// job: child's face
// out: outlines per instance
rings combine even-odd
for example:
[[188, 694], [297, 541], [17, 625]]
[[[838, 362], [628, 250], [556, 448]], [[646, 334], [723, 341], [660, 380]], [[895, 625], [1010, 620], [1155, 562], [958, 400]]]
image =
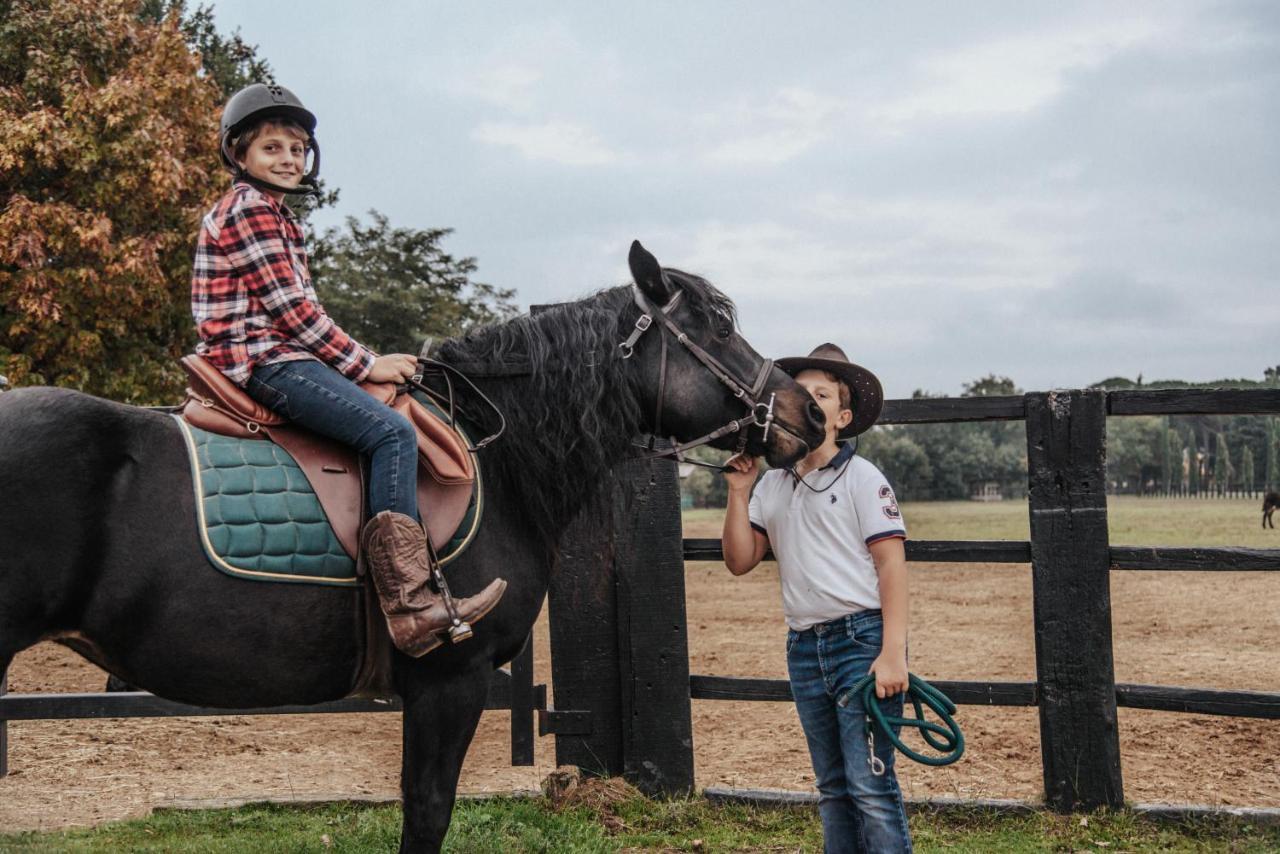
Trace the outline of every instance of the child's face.
[[828, 441], [833, 440], [837, 433], [851, 422], [853, 415], [851, 410], [842, 408], [839, 400], [840, 392], [838, 382], [827, 375], [825, 371], [811, 369], [799, 372], [794, 379], [809, 392], [826, 416], [826, 431]]
[[266, 123], [257, 136], [250, 144], [239, 165], [254, 178], [294, 190], [300, 183], [306, 170], [306, 139], [294, 129]]

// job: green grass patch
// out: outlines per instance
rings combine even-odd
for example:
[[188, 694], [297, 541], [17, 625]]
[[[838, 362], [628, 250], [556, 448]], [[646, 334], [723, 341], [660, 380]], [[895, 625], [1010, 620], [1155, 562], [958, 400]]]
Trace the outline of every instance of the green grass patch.
[[[821, 851], [821, 831], [815, 810], [807, 807], [782, 808], [712, 804], [702, 799], [654, 801], [636, 797], [598, 807], [577, 807], [557, 812], [543, 799], [503, 798], [459, 802], [446, 846], [448, 851], [505, 854], [523, 852], [712, 851]], [[240, 852], [386, 852], [397, 850], [400, 822], [399, 806], [339, 803], [305, 807], [258, 804], [232, 810], [160, 811], [146, 819], [105, 825], [91, 830], [0, 835], [0, 852], [194, 852], [205, 854]], [[1143, 852], [1172, 851], [1272, 852], [1280, 849], [1280, 829], [1225, 816], [1170, 824], [1127, 811], [1079, 816], [1059, 816], [1042, 813], [1011, 815], [975, 810], [919, 811], [910, 818], [916, 851], [982, 852], [1107, 851]]]

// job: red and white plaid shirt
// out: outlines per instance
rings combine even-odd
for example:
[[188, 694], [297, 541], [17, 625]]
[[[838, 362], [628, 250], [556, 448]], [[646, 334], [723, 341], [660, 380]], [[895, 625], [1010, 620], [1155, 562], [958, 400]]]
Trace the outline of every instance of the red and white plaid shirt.
[[200, 339], [196, 350], [238, 385], [245, 386], [255, 365], [311, 358], [321, 360], [357, 383], [369, 374], [376, 355], [350, 337], [322, 310], [311, 282], [302, 233], [294, 215], [282, 204], [247, 183], [237, 183], [204, 218], [197, 245], [192, 278], [192, 310]]

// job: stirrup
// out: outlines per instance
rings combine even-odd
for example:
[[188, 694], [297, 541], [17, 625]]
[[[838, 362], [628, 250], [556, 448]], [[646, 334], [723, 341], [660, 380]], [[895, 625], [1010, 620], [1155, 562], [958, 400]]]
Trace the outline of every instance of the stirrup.
[[473, 637], [473, 631], [469, 623], [461, 618], [443, 572], [440, 566], [438, 557], [429, 535], [423, 528], [426, 535], [426, 549], [428, 562], [432, 576], [435, 581], [444, 604], [446, 612], [451, 624], [448, 630], [449, 638], [452, 643], [459, 643]]

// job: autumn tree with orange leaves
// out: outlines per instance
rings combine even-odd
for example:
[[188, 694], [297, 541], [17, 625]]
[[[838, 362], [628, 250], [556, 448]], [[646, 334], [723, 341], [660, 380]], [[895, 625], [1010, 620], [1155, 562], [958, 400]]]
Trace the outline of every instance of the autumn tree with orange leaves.
[[175, 360], [194, 343], [188, 300], [192, 254], [200, 217], [228, 186], [215, 151], [221, 92], [186, 42], [176, 12], [159, 22], [143, 18], [139, 0], [0, 0], [0, 370], [16, 385], [40, 383], [75, 387], [128, 403], [173, 402], [183, 386]]

